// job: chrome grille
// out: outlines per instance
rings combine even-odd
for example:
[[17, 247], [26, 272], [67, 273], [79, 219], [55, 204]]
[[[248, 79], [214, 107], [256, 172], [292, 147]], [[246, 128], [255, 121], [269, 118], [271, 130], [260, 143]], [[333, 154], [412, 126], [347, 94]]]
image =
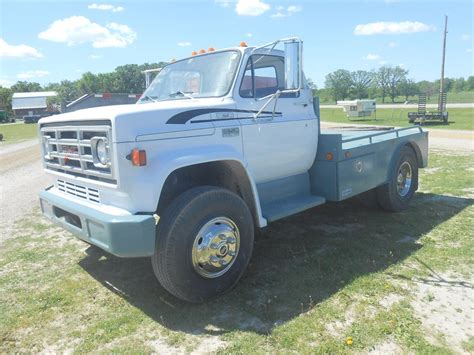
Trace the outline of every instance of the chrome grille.
[[79, 185], [73, 183], [58, 179], [56, 184], [58, 189], [63, 192], [83, 199], [98, 203], [100, 203], [100, 199], [99, 190], [92, 188]]
[[98, 167], [94, 165], [91, 146], [91, 138], [96, 137], [106, 137], [109, 144], [109, 152], [111, 160], [113, 156], [113, 148], [111, 143], [111, 127], [107, 125], [92, 125], [82, 126], [78, 125], [76, 126], [51, 126], [40, 127], [43, 156], [45, 167], [51, 170], [111, 183], [115, 183], [114, 169], [112, 164], [106, 167]]

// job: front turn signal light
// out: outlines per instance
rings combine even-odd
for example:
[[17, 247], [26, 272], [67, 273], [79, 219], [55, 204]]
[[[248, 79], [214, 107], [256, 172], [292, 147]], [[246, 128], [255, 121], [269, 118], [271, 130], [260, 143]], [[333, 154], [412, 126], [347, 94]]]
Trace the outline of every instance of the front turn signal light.
[[133, 149], [130, 156], [131, 156], [131, 159], [132, 165], [137, 166], [145, 166], [147, 163], [146, 155], [146, 151], [145, 150]]

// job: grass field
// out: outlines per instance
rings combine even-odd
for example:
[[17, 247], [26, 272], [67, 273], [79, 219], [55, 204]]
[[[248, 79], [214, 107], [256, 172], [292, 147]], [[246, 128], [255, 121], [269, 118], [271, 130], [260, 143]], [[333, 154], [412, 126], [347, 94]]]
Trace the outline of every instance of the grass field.
[[474, 336], [470, 327], [472, 303], [466, 303], [460, 295], [472, 295], [474, 259], [473, 218], [474, 156], [431, 154], [429, 169], [422, 170], [420, 188], [410, 209], [397, 215], [364, 208], [355, 201], [322, 206], [272, 224], [257, 237], [253, 258], [246, 274], [234, 290], [204, 305], [188, 305], [174, 299], [159, 287], [154, 277], [149, 259], [118, 259], [74, 239], [69, 233], [50, 224], [36, 213], [17, 224], [13, 236], [1, 245], [0, 256], [0, 352], [130, 352], [186, 353], [194, 351], [228, 354], [253, 353], [364, 353], [374, 349], [379, 352], [452, 353], [474, 351]]
[[[370, 117], [366, 117], [349, 120], [341, 108], [321, 108], [321, 121], [334, 122], [353, 124], [364, 124], [377, 125], [400, 126], [400, 127], [413, 125], [408, 122], [408, 112], [416, 111], [416, 109], [379, 109], [376, 113], [376, 119], [374, 114]], [[447, 129], [474, 130], [474, 108], [454, 108], [449, 110], [449, 124], [440, 123], [425, 123], [426, 127], [434, 128]]]
[[[474, 91], [464, 91], [460, 92], [449, 92], [447, 95], [447, 103], [470, 103], [474, 102]], [[335, 104], [334, 100], [328, 97], [321, 97], [321, 104]], [[427, 103], [432, 104], [438, 104], [438, 95], [436, 94], [431, 96]], [[406, 99], [405, 97], [400, 96], [395, 99], [395, 103], [405, 103]], [[413, 103], [418, 103], [418, 96], [412, 96], [414, 97], [409, 97], [409, 101]], [[385, 102], [387, 104], [391, 103], [391, 99], [388, 97], [386, 97]], [[381, 98], [376, 98], [377, 104], [382, 104]]]
[[13, 124], [0, 124], [0, 132], [3, 136], [3, 140], [0, 145], [14, 143], [24, 140], [32, 139], [37, 137], [37, 131], [38, 127], [37, 124], [30, 124], [17, 123]]

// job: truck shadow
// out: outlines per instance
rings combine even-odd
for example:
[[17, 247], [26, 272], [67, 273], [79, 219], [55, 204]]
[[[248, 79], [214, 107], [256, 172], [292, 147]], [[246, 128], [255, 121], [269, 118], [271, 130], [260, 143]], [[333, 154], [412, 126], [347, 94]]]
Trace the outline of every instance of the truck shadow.
[[88, 255], [79, 263], [82, 268], [111, 291], [119, 295], [132, 305], [140, 309], [148, 316], [168, 329], [195, 334], [220, 334], [239, 329], [267, 334], [276, 326], [292, 319], [316, 306], [358, 277], [381, 271], [403, 260], [424, 246], [419, 242], [419, 238], [474, 203], [472, 199], [431, 194], [417, 193], [410, 209], [401, 213], [393, 214], [365, 208], [355, 201], [324, 205], [274, 223], [261, 232], [256, 238], [253, 258], [245, 275], [235, 288], [225, 295], [201, 305], [190, 305], [175, 299], [160, 287], [155, 279], [149, 258], [131, 259], [122, 259], [111, 256], [94, 247], [87, 248]]

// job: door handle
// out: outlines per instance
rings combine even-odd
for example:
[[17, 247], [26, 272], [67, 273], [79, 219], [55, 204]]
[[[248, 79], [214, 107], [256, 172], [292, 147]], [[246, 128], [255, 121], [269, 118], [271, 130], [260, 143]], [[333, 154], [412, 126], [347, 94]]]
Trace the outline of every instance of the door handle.
[[307, 107], [308, 105], [308, 103], [303, 101], [299, 101], [301, 102], [294, 102], [294, 105], [298, 105], [300, 106]]

